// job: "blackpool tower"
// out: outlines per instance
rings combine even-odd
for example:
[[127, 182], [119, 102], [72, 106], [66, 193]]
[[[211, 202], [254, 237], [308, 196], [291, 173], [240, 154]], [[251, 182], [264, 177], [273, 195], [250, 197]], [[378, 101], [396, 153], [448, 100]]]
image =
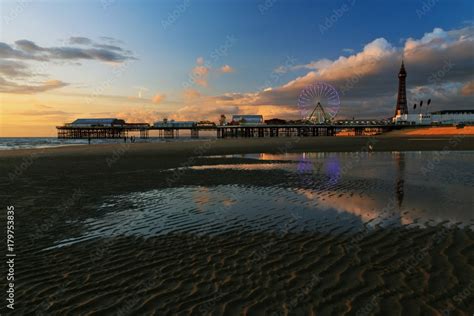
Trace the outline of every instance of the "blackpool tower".
[[406, 95], [406, 80], [407, 74], [404, 66], [404, 62], [402, 60], [400, 71], [398, 75], [399, 79], [399, 82], [398, 95], [396, 108], [395, 115], [399, 115], [408, 114], [407, 100]]

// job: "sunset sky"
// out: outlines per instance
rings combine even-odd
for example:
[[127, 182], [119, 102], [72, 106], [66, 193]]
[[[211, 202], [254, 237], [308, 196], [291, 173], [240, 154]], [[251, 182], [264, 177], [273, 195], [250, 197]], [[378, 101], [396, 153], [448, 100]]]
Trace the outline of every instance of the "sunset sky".
[[298, 118], [297, 98], [304, 87], [318, 81], [330, 83], [338, 89], [341, 101], [341, 110], [338, 117], [383, 118], [393, 115], [398, 83], [397, 73], [403, 56], [408, 74], [407, 85], [410, 111], [413, 103], [432, 98], [432, 110], [474, 108], [474, 4], [473, 0], [397, 1], [368, 0], [322, 1], [245, 0], [217, 1], [178, 0], [174, 1], [133, 1], [119, 0], [49, 1], [7, 0], [0, 3], [1, 24], [0, 31], [0, 136], [56, 136], [55, 126], [82, 117], [120, 117], [132, 122], [152, 122], [165, 117], [180, 120], [218, 120], [219, 114], [263, 114], [265, 118]]

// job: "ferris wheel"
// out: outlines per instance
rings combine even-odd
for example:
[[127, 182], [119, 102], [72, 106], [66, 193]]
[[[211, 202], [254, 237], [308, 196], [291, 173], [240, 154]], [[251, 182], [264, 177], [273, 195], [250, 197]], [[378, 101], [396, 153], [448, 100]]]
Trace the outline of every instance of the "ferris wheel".
[[313, 123], [321, 124], [331, 122], [338, 113], [340, 106], [340, 101], [338, 92], [332, 85], [322, 82], [316, 82], [302, 90], [298, 99], [298, 107], [304, 120]]

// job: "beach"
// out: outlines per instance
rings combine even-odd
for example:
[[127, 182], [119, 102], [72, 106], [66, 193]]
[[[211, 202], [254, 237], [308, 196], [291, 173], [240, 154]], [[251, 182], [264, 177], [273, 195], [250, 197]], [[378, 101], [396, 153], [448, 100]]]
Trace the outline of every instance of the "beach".
[[[172, 315], [446, 315], [471, 315], [474, 308], [472, 297], [474, 292], [473, 217], [466, 207], [472, 201], [474, 136], [466, 135], [387, 135], [371, 137], [323, 137], [208, 140], [185, 142], [85, 145], [55, 148], [0, 151], [1, 198], [15, 207], [16, 307], [20, 314], [35, 313], [47, 315]], [[442, 198], [451, 193], [451, 206], [437, 204], [435, 197]], [[419, 185], [421, 175], [425, 176], [424, 185]]]

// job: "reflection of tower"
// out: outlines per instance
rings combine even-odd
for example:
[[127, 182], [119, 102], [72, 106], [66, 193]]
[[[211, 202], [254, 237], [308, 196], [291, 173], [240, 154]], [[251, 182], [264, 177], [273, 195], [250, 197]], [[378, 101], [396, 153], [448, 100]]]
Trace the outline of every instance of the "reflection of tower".
[[401, 152], [398, 152], [396, 157], [397, 165], [397, 173], [396, 192], [396, 196], [399, 208], [400, 209], [403, 202], [404, 196], [404, 183], [405, 161], [405, 153]]
[[396, 109], [395, 116], [398, 115], [408, 114], [407, 100], [406, 95], [406, 80], [407, 74], [404, 66], [404, 62], [402, 60], [402, 63], [398, 77], [399, 77], [399, 82], [398, 95]]

